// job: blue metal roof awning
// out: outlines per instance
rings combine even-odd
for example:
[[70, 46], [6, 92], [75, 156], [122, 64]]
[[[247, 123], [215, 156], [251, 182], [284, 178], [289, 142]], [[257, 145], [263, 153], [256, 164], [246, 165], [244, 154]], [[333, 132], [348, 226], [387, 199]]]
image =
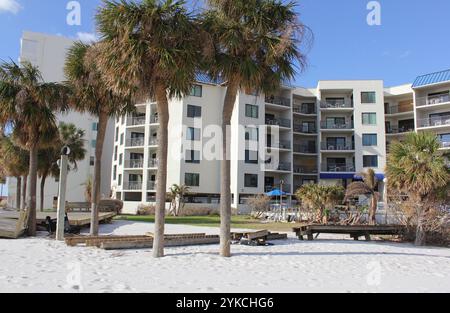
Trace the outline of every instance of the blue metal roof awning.
[[197, 72], [195, 76], [195, 78], [196, 82], [200, 83], [216, 85], [220, 85], [224, 83], [224, 80], [220, 78], [218, 79], [214, 79], [209, 75], [207, 73], [201, 72]]
[[355, 174], [345, 173], [323, 173], [321, 174], [320, 175], [320, 179], [353, 179], [354, 175]]
[[[380, 182], [381, 182], [385, 179], [385, 175], [383, 174], [376, 174], [376, 179]], [[363, 180], [362, 176], [358, 175], [356, 175], [352, 178], [355, 180], [361, 181]]]
[[445, 70], [447, 71], [443, 71], [424, 75], [417, 77], [412, 87], [415, 88], [431, 85], [445, 82], [449, 81], [450, 83], [450, 70]]

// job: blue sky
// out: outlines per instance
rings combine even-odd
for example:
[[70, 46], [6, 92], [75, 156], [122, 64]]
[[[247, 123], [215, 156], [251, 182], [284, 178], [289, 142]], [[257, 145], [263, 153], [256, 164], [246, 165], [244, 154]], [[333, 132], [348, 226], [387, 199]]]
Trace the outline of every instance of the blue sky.
[[[309, 65], [305, 72], [297, 76], [295, 84], [303, 86], [315, 86], [319, 79], [384, 79], [387, 86], [411, 82], [418, 75], [450, 68], [450, 43], [448, 39], [450, 27], [448, 15], [450, 11], [450, 1], [446, 0], [381, 0], [381, 26], [369, 26], [366, 21], [368, 0], [299, 0], [298, 10], [302, 21], [312, 29], [315, 39], [312, 47], [308, 55]], [[66, 22], [68, 0], [0, 0], [0, 59], [12, 58], [17, 59], [19, 51], [19, 41], [23, 30], [28, 30], [72, 37], [95, 32], [93, 17], [100, 0], [80, 0], [82, 17], [80, 26], [69, 26]]]

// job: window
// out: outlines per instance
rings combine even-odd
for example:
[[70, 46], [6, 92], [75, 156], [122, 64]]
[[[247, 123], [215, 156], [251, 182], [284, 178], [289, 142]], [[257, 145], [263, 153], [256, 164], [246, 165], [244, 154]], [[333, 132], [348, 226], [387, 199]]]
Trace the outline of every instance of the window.
[[188, 163], [195, 164], [199, 164], [200, 162], [200, 151], [191, 150], [187, 150], [186, 153], [186, 157], [185, 162]]
[[376, 117], [376, 113], [362, 113], [362, 121], [363, 125], [376, 125], [377, 123]]
[[200, 106], [188, 105], [187, 112], [187, 117], [192, 118], [200, 118], [202, 115], [202, 108]]
[[245, 140], [252, 141], [258, 141], [259, 139], [259, 132], [258, 128], [254, 127], [247, 127], [245, 133]]
[[37, 55], [38, 51], [38, 42], [34, 40], [24, 39], [23, 38], [21, 43], [22, 45], [22, 50], [23, 54], [27, 56], [34, 57]]
[[118, 146], [115, 146], [114, 153], [114, 161], [117, 161], [118, 151]]
[[258, 151], [246, 150], [245, 151], [245, 163], [248, 164], [258, 164]]
[[377, 134], [363, 134], [363, 146], [377, 146]]
[[185, 173], [185, 185], [188, 186], [195, 187], [199, 187], [200, 185], [200, 174], [192, 173]]
[[202, 97], [202, 86], [200, 85], [193, 85], [191, 91], [190, 96], [198, 97]]
[[376, 103], [376, 93], [374, 92], [362, 92], [361, 95], [361, 103], [366, 104], [372, 104]]
[[118, 166], [114, 165], [113, 170], [113, 180], [116, 180], [117, 176], [117, 167]]
[[95, 157], [90, 157], [90, 166], [94, 166], [95, 164]]
[[246, 104], [245, 113], [246, 117], [253, 118], [259, 118], [259, 110], [258, 106], [249, 104]]
[[121, 186], [122, 184], [122, 174], [119, 174], [118, 177], [118, 186]]
[[254, 174], [245, 174], [244, 179], [244, 186], [247, 188], [257, 188], [258, 186], [258, 175]]
[[123, 161], [123, 154], [120, 154], [119, 157], [119, 165], [122, 165]]
[[119, 139], [119, 127], [116, 127], [115, 136], [115, 141], [117, 142]]
[[93, 123], [92, 126], [92, 131], [98, 131], [98, 123]]
[[120, 136], [120, 145], [123, 145], [124, 143], [124, 136], [123, 132]]
[[378, 166], [378, 156], [370, 156], [367, 155], [363, 156], [363, 167], [366, 168], [377, 168]]
[[91, 147], [95, 149], [96, 147], [97, 141], [96, 140], [92, 140], [91, 143]]
[[186, 138], [187, 140], [196, 141], [200, 141], [201, 137], [201, 130], [197, 128], [194, 128], [190, 127], [188, 128], [187, 129], [187, 134]]

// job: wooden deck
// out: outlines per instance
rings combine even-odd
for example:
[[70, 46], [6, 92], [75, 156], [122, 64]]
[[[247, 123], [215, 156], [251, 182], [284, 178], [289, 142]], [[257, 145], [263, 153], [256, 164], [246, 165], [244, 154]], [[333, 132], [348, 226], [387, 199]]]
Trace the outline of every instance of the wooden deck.
[[[19, 219], [20, 213], [16, 211], [8, 211], [0, 210], [0, 231], [10, 231], [13, 224], [14, 226], [14, 230], [18, 219]], [[68, 215], [69, 221], [71, 226], [78, 227], [85, 227], [90, 225], [91, 212], [69, 212]], [[47, 216], [53, 219], [57, 218], [57, 212], [37, 212], [37, 224], [40, 224], [45, 221]], [[110, 221], [113, 217], [117, 215], [115, 212], [100, 212], [99, 215], [99, 222], [106, 222]]]
[[316, 239], [319, 234], [349, 234], [351, 238], [358, 241], [360, 237], [364, 237], [367, 241], [371, 241], [371, 235], [398, 235], [402, 234], [405, 230], [405, 226], [395, 225], [387, 225], [389, 226], [379, 225], [374, 226], [368, 225], [361, 225], [355, 226], [351, 225], [347, 226], [333, 225], [306, 225], [301, 227], [293, 228], [293, 230], [296, 234], [300, 240], [304, 240], [304, 236], [306, 236], [308, 240], [314, 240], [314, 235], [316, 235]]

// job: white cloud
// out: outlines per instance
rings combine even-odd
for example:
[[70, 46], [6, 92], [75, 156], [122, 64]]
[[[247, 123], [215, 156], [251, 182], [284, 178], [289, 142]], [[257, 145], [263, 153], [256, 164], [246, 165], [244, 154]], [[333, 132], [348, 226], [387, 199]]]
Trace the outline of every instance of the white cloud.
[[11, 13], [16, 14], [23, 8], [19, 3], [17, 0], [0, 0], [0, 13], [7, 12]]
[[412, 53], [412, 51], [408, 50], [404, 52], [399, 56], [400, 59], [404, 59], [409, 57]]
[[78, 31], [76, 38], [77, 36], [77, 39], [85, 43], [90, 43], [98, 41], [98, 39], [97, 35], [93, 33], [79, 32]]

